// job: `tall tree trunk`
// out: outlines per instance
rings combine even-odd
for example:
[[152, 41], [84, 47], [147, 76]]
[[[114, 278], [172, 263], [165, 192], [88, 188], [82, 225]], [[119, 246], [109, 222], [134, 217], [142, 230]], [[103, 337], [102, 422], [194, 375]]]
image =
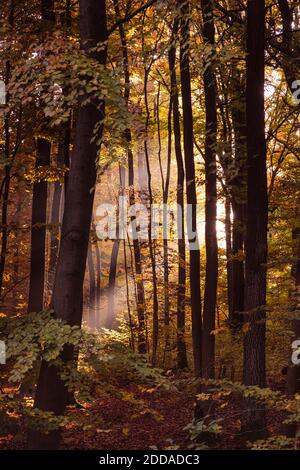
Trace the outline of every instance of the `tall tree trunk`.
[[[29, 296], [28, 303], [28, 312], [38, 312], [43, 310], [45, 275], [46, 226], [47, 222], [47, 181], [35, 182], [33, 188], [32, 211], [31, 247], [30, 270]], [[37, 147], [36, 170], [38, 171], [44, 166], [50, 166], [51, 143], [48, 140], [39, 138], [37, 141]]]
[[[94, 193], [91, 189], [96, 185], [96, 161], [99, 148], [92, 140], [95, 127], [104, 118], [104, 102], [101, 111], [99, 103], [91, 102], [80, 107], [76, 127], [76, 134], [63, 218], [61, 242], [57, 266], [53, 296], [53, 306], [56, 317], [61, 319], [71, 325], [81, 325], [82, 317], [83, 285], [93, 207]], [[94, 50], [97, 44], [106, 42], [107, 36], [106, 5], [105, 0], [80, 0], [80, 24], [81, 48], [92, 58], [101, 64], [106, 64], [106, 48]], [[41, 367], [34, 406], [40, 410], [53, 412], [57, 415], [63, 414], [68, 400], [68, 390], [62, 381], [56, 368], [43, 361]], [[28, 444], [30, 449], [56, 449], [59, 444], [60, 431], [54, 431], [44, 435], [33, 430], [29, 435], [29, 440]], [[73, 359], [73, 348], [65, 347], [60, 359], [66, 362]]]
[[[99, 246], [98, 241], [96, 238], [95, 244], [96, 266], [96, 287], [95, 308], [95, 329], [99, 328], [100, 324], [100, 311], [101, 289], [101, 259]], [[94, 234], [96, 234], [96, 231], [94, 221], [92, 223], [92, 229]]]
[[175, 146], [175, 150], [177, 169], [177, 181], [176, 196], [178, 208], [177, 221], [178, 243], [178, 276], [177, 299], [177, 362], [178, 368], [183, 369], [188, 366], [185, 339], [185, 314], [186, 292], [186, 259], [185, 238], [184, 207], [184, 182], [185, 178], [183, 158], [181, 144], [181, 134], [180, 123], [179, 104], [178, 89], [176, 71], [176, 41], [178, 33], [179, 22], [176, 17], [173, 25], [170, 50], [169, 51], [169, 64], [171, 87], [171, 93], [173, 116], [173, 127]]
[[[140, 243], [138, 239], [133, 239], [133, 246], [136, 277], [137, 299], [138, 332], [138, 350], [140, 354], [147, 354], [147, 343], [145, 333], [145, 298], [142, 268]], [[123, 60], [123, 69], [125, 81], [125, 89], [124, 96], [127, 106], [129, 105], [130, 89], [130, 80], [129, 63], [126, 34], [123, 23], [119, 25], [119, 30], [122, 48]], [[125, 136], [128, 146], [127, 152], [128, 168], [129, 201], [130, 206], [135, 205], [134, 174], [133, 155], [131, 146], [132, 144], [132, 138], [131, 131], [129, 128], [125, 130]], [[114, 5], [117, 17], [120, 18], [120, 13], [118, 0], [114, 0]], [[135, 225], [135, 217], [131, 217], [131, 224]]]
[[[32, 207], [31, 251], [30, 266], [30, 274], [28, 306], [28, 312], [38, 312], [43, 310], [45, 280], [46, 252], [46, 235], [47, 213], [47, 200], [48, 186], [46, 181], [34, 182], [33, 188]], [[36, 143], [37, 147], [36, 170], [37, 172], [45, 166], [50, 166], [51, 144], [47, 139], [42, 138], [38, 138]], [[54, 0], [41, 0], [41, 10], [43, 23], [48, 22], [53, 25], [55, 21], [54, 4]]]
[[[9, 111], [6, 111], [4, 122], [4, 133], [5, 139], [4, 150], [4, 154], [6, 162], [4, 179], [1, 185], [1, 189], [0, 196], [2, 196], [1, 230], [1, 241], [0, 264], [0, 297], [2, 292], [3, 282], [6, 260], [8, 237], [8, 208], [11, 176], [12, 160], [10, 156], [11, 133], [10, 128], [10, 115]], [[5, 86], [7, 89], [11, 75], [11, 64], [9, 60], [5, 64]], [[14, 1], [12, 0], [9, 7], [8, 22], [11, 28], [14, 22]], [[9, 92], [6, 95], [6, 104], [9, 104]], [[3, 196], [1, 195], [3, 190]]]
[[[288, 86], [293, 94], [294, 91], [293, 84], [299, 77], [299, 67], [300, 61], [299, 57], [300, 49], [299, 45], [295, 47], [296, 43], [293, 39], [294, 32], [293, 29], [294, 20], [292, 7], [289, 4], [289, 0], [278, 0], [278, 4], [282, 20], [282, 40], [281, 49], [283, 53], [282, 56], [282, 66], [286, 79]], [[295, 29], [298, 27], [296, 25]]]
[[[247, 150], [248, 182], [247, 193], [246, 273], [245, 284], [245, 320], [247, 328], [244, 338], [244, 385], [257, 385], [261, 387], [265, 387], [265, 343], [266, 327], [265, 323], [266, 313], [266, 279], [267, 245], [268, 206], [267, 189], [265, 126], [264, 101], [264, 62], [265, 40], [265, 0], [249, 0], [247, 4], [247, 47], [246, 68], [247, 72], [246, 85]], [[246, 401], [247, 409], [243, 415], [243, 428], [252, 438], [265, 435], [265, 414], [263, 409], [252, 401]]]
[[118, 258], [120, 243], [120, 239], [114, 240], [111, 255], [110, 267], [109, 274], [108, 297], [108, 310], [107, 315], [106, 328], [111, 329], [114, 327], [116, 319], [115, 304], [115, 294], [116, 276], [117, 270]]
[[88, 260], [89, 282], [89, 292], [88, 315], [88, 323], [90, 327], [90, 328], [94, 329], [95, 327], [96, 322], [95, 318], [96, 312], [95, 307], [96, 307], [95, 303], [96, 293], [96, 287], [95, 270], [93, 254], [93, 246], [91, 242], [89, 243], [88, 252]]
[[135, 327], [134, 321], [132, 315], [130, 301], [130, 292], [129, 285], [128, 266], [127, 257], [126, 246], [126, 242], [124, 238], [123, 242], [124, 260], [125, 275], [126, 285], [126, 297], [127, 305], [128, 317], [128, 321], [130, 332], [130, 346], [133, 352], [135, 352], [135, 337], [134, 333]]
[[[5, 158], [7, 162], [5, 169], [5, 174], [3, 182], [3, 189], [2, 202], [1, 225], [1, 248], [0, 271], [0, 295], [1, 295], [3, 283], [5, 268], [7, 251], [8, 235], [8, 208], [10, 187], [11, 177], [11, 166], [12, 162], [10, 160], [10, 139], [9, 117], [10, 116], [6, 115], [4, 121], [5, 145]], [[10, 68], [9, 61], [6, 64], [6, 77], [8, 77]], [[7, 85], [7, 79], [6, 82]]]
[[232, 233], [231, 210], [231, 204], [229, 194], [225, 194], [225, 228], [226, 250], [226, 260], [227, 282], [227, 290], [228, 312], [228, 318], [230, 323], [230, 316], [232, 311], [233, 295], [233, 275], [232, 270], [233, 272], [232, 265]]
[[232, 237], [232, 307], [230, 311], [229, 323], [233, 333], [239, 331], [243, 323], [244, 299], [244, 247], [246, 223], [245, 217], [246, 211], [246, 189], [247, 185], [246, 176], [246, 161], [247, 157], [246, 140], [246, 129], [245, 100], [244, 91], [245, 87], [243, 74], [234, 68], [232, 74], [233, 90], [231, 101], [231, 113], [234, 132], [234, 152], [235, 156], [234, 161], [235, 176], [231, 180], [231, 196], [233, 216]]
[[[108, 307], [106, 327], [109, 329], [113, 328], [116, 320], [115, 303], [115, 289], [117, 273], [117, 269], [118, 257], [120, 246], [121, 241], [119, 232], [120, 230], [119, 224], [117, 221], [116, 234], [116, 238], [113, 243], [110, 265], [109, 275], [108, 298]], [[124, 193], [125, 181], [125, 168], [120, 166], [119, 165], [120, 188], [119, 192], [119, 196], [123, 197]], [[124, 210], [119, 207], [119, 200], [118, 198], [117, 220], [121, 211], [124, 212]]]
[[170, 302], [169, 298], [170, 294], [169, 289], [169, 260], [168, 249], [169, 251], [168, 242], [168, 203], [170, 180], [172, 149], [172, 96], [170, 99], [168, 113], [168, 139], [167, 162], [166, 175], [164, 175], [161, 154], [161, 136], [160, 113], [160, 83], [157, 95], [157, 128], [159, 144], [159, 150], [158, 155], [161, 178], [161, 182], [163, 199], [163, 255], [164, 277], [164, 320], [165, 334], [164, 357], [165, 362], [166, 355], [170, 350]]
[[[61, 181], [56, 181], [54, 185], [52, 202], [51, 219], [50, 253], [50, 256], [48, 272], [48, 289], [50, 293], [52, 293], [54, 282], [56, 265], [59, 246], [59, 238], [61, 218], [61, 207], [63, 195], [63, 187]], [[64, 166], [68, 164], [69, 158], [69, 133], [67, 130], [64, 134], [64, 140], [59, 144], [58, 149], [57, 159], [56, 163], [59, 168]], [[65, 179], [64, 189], [66, 192], [66, 177]]]
[[181, 16], [180, 21], [181, 40], [180, 41], [180, 62], [181, 84], [183, 113], [184, 143], [184, 152], [186, 179], [186, 185], [187, 203], [191, 209], [190, 219], [188, 221], [188, 230], [190, 261], [190, 285], [191, 299], [192, 321], [192, 332], [195, 375], [200, 376], [202, 373], [202, 353], [201, 349], [202, 335], [202, 313], [201, 302], [200, 279], [200, 253], [199, 242], [197, 234], [197, 201], [195, 172], [194, 153], [193, 118], [191, 96], [191, 84], [189, 58], [189, 41], [190, 37], [189, 26], [189, 2], [184, 0], [178, 0], [178, 4]]
[[206, 272], [203, 315], [203, 341], [202, 345], [203, 367], [203, 376], [206, 378], [214, 378], [215, 372], [215, 335], [212, 333], [215, 328], [216, 298], [217, 294], [218, 268], [218, 250], [216, 230], [217, 204], [216, 143], [217, 135], [216, 86], [213, 65], [214, 58], [215, 34], [212, 3], [211, 0], [201, 0], [203, 19], [203, 33], [204, 43], [208, 45], [212, 48], [211, 54], [206, 58], [204, 66], [204, 85], [206, 116], [205, 159], [206, 189], [205, 221], [206, 261]]
[[148, 242], [152, 274], [153, 294], [153, 320], [152, 343], [152, 364], [156, 365], [159, 330], [159, 323], [158, 312], [159, 308], [158, 303], [158, 298], [157, 277], [156, 270], [155, 247], [155, 241], [152, 240], [152, 208], [153, 204], [152, 177], [150, 165], [150, 161], [148, 147], [148, 131], [150, 119], [150, 112], [148, 102], [148, 81], [150, 69], [145, 67], [144, 69], [145, 73], [144, 78], [144, 94], [146, 113], [146, 117], [144, 141], [144, 150], [147, 170], [148, 180], [149, 208], [149, 215], [150, 213], [148, 228]]

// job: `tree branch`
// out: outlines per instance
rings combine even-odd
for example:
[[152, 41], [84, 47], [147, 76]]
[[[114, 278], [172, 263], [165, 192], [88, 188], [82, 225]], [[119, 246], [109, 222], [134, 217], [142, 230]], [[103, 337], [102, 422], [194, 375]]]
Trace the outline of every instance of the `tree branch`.
[[148, 0], [145, 4], [138, 8], [134, 11], [131, 13], [130, 13], [123, 18], [119, 19], [108, 31], [108, 36], [109, 36], [121, 25], [129, 21], [142, 12], [154, 4], [157, 3], [158, 0]]

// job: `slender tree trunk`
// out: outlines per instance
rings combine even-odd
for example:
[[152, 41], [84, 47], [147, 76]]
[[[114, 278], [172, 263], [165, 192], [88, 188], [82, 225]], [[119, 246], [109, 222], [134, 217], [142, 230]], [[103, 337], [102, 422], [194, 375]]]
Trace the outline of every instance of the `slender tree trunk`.
[[16, 304], [18, 303], [19, 295], [18, 289], [19, 277], [20, 257], [19, 259], [20, 253], [20, 243], [21, 239], [20, 235], [19, 228], [21, 224], [21, 212], [23, 195], [21, 190], [22, 189], [18, 188], [18, 197], [16, 210], [15, 215], [15, 222], [16, 226], [15, 239], [16, 246], [14, 255], [13, 272], [13, 279], [15, 286], [13, 290], [13, 295], [14, 303]]
[[95, 317], [96, 313], [95, 309], [96, 307], [95, 303], [96, 293], [96, 287], [95, 270], [93, 254], [92, 244], [90, 241], [88, 251], [88, 259], [89, 281], [89, 292], [88, 315], [88, 323], [90, 327], [90, 328], [94, 329], [95, 327], [96, 322]]
[[[141, 258], [140, 244], [138, 239], [133, 239], [133, 246], [136, 276], [137, 298], [138, 333], [138, 350], [140, 354], [147, 354], [147, 343], [145, 333], [145, 298]], [[119, 28], [123, 57], [123, 67], [125, 82], [125, 90], [124, 97], [128, 108], [130, 93], [130, 80], [129, 63], [126, 33], [123, 24], [120, 24]], [[135, 205], [134, 176], [133, 155], [131, 146], [132, 144], [132, 137], [130, 129], [125, 129], [125, 136], [128, 146], [127, 154], [128, 166], [129, 201], [130, 206]], [[120, 12], [118, 2], [118, 0], [114, 0], [114, 5], [117, 17], [120, 18]], [[135, 225], [135, 217], [131, 217], [131, 224]]]
[[199, 242], [197, 234], [197, 200], [195, 170], [193, 141], [194, 143], [193, 128], [193, 118], [191, 96], [191, 84], [189, 60], [189, 40], [190, 36], [189, 29], [189, 2], [182, 0], [178, 0], [181, 15], [180, 24], [181, 37], [180, 44], [180, 61], [181, 83], [183, 113], [184, 145], [187, 203], [191, 209], [191, 213], [188, 222], [188, 230], [190, 261], [190, 283], [191, 299], [192, 321], [192, 330], [194, 361], [195, 374], [199, 376], [202, 374], [202, 353], [201, 349], [202, 335], [202, 313], [201, 302], [200, 279], [200, 253]]
[[168, 219], [168, 204], [171, 168], [172, 148], [172, 98], [170, 97], [169, 107], [168, 114], [168, 141], [167, 164], [165, 184], [163, 195], [164, 210], [163, 211], [163, 227], [166, 227], [166, 233], [164, 234], [163, 247], [164, 278], [164, 309], [165, 337], [165, 351], [168, 353], [171, 347], [170, 342], [170, 299], [169, 276], [169, 256], [168, 235], [167, 231]]
[[[246, 64], [247, 76], [246, 99], [247, 137], [248, 194], [247, 201], [246, 265], [245, 292], [245, 320], [247, 328], [244, 338], [244, 385], [257, 385], [261, 387], [265, 387], [265, 341], [266, 327], [265, 323], [266, 313], [266, 276], [268, 208], [266, 160], [265, 124], [264, 103], [264, 61], [265, 39], [265, 0], [249, 0], [247, 6], [247, 53]], [[266, 435], [264, 408], [251, 400], [246, 400], [246, 410], [243, 416], [243, 430], [249, 433], [250, 438]]]
[[168, 116], [168, 140], [167, 163], [166, 175], [164, 177], [161, 155], [161, 136], [160, 113], [160, 83], [157, 98], [157, 128], [159, 144], [159, 150], [158, 155], [161, 178], [163, 201], [163, 255], [164, 277], [164, 320], [165, 334], [164, 357], [164, 362], [166, 354], [170, 351], [170, 321], [169, 278], [168, 233], [167, 227], [168, 225], [168, 203], [170, 179], [172, 148], [172, 97], [170, 97]]
[[[296, 43], [293, 39], [293, 25], [294, 23], [293, 10], [288, 0], [278, 0], [278, 5], [282, 20], [282, 40], [281, 49], [283, 53], [282, 56], [282, 65], [288, 86], [293, 94], [293, 84], [299, 77], [299, 46], [295, 48], [294, 46]], [[298, 27], [296, 25], [295, 29]]]
[[[61, 208], [63, 193], [63, 187], [60, 181], [56, 181], [54, 185], [52, 202], [51, 221], [50, 253], [50, 256], [48, 272], [48, 289], [50, 293], [52, 293], [54, 282], [56, 265], [59, 246], [59, 240], [61, 217]], [[69, 138], [67, 145], [65, 141], [66, 137], [65, 136], [64, 142], [59, 144], [58, 148], [57, 161], [57, 166], [61, 167], [66, 164], [69, 152]]]
[[[119, 235], [120, 229], [118, 221], [116, 230], [117, 234], [117, 238], [114, 240], [112, 249], [109, 274], [108, 299], [108, 304], [107, 321], [106, 326], [108, 329], [112, 329], [116, 321], [115, 302], [115, 289], [117, 273], [118, 256], [119, 254], [121, 240]], [[125, 181], [125, 168], [120, 166], [119, 167], [120, 185], [119, 196], [123, 197], [124, 193]], [[117, 219], [122, 210], [119, 206], [119, 198], [118, 201]]]
[[[90, 103], [80, 107], [77, 120], [75, 141], [72, 159], [72, 165], [69, 177], [62, 228], [62, 235], [56, 273], [53, 297], [53, 306], [56, 316], [71, 325], [81, 325], [82, 317], [83, 285], [86, 263], [94, 197], [94, 188], [96, 180], [96, 161], [99, 149], [96, 144], [91, 142], [96, 124], [103, 120], [104, 110], [104, 103], [100, 111], [100, 104], [95, 102]], [[98, 44], [106, 41], [107, 37], [106, 6], [105, 0], [80, 0], [80, 22], [81, 48], [92, 58], [102, 64], [106, 64], [106, 48], [93, 50]], [[43, 361], [41, 367], [34, 406], [40, 410], [53, 412], [57, 415], [63, 414], [68, 400], [68, 390], [62, 381], [56, 368]], [[60, 431], [54, 431], [44, 435], [33, 430], [29, 436], [29, 449], [56, 449], [59, 444]], [[73, 348], [65, 347], [60, 359], [66, 362], [73, 359]]]
[[[45, 280], [46, 254], [46, 235], [47, 213], [47, 202], [48, 186], [46, 181], [34, 182], [33, 188], [32, 207], [31, 253], [30, 264], [30, 274], [28, 306], [28, 312], [38, 312], [43, 310]], [[36, 170], [37, 172], [45, 166], [50, 166], [51, 144], [47, 139], [42, 138], [38, 138], [36, 143], [37, 147]], [[53, 25], [55, 21], [54, 4], [54, 0], [41, 0], [41, 10], [43, 23], [48, 22]]]
[[[7, 162], [5, 169], [5, 173], [3, 185], [2, 207], [1, 222], [1, 249], [0, 272], [0, 296], [2, 290], [4, 273], [5, 269], [7, 249], [8, 237], [8, 209], [11, 175], [10, 149], [10, 136], [9, 121], [9, 117], [10, 116], [6, 115], [4, 121], [5, 143], [5, 158]], [[6, 64], [6, 77], [8, 77], [10, 73], [10, 66], [8, 61]], [[7, 79], [6, 82], [7, 85]]]
[[[101, 297], [101, 262], [100, 251], [97, 239], [95, 243], [96, 266], [96, 285], [95, 312], [95, 329], [99, 328], [100, 322], [100, 309], [101, 303], [100, 305]], [[94, 222], [92, 222], [92, 228], [94, 233], [96, 233], [95, 226]]]
[[177, 220], [178, 244], [178, 276], [177, 299], [177, 363], [179, 370], [188, 367], [185, 339], [185, 314], [186, 292], [186, 260], [184, 210], [184, 182], [185, 178], [183, 158], [181, 144], [181, 134], [178, 89], [176, 71], [176, 41], [178, 33], [179, 22], [176, 18], [173, 25], [170, 50], [169, 51], [169, 64], [171, 87], [171, 93], [173, 117], [173, 127], [175, 146], [175, 152], [177, 168], [177, 181], [176, 196], [178, 209]]
[[147, 206], [149, 197], [148, 192], [148, 179], [143, 148], [142, 149], [140, 144], [137, 149], [138, 171], [138, 178], [139, 192], [139, 196], [140, 200], [143, 205]]
[[227, 290], [228, 312], [228, 318], [230, 322], [230, 315], [232, 311], [233, 291], [232, 254], [232, 234], [231, 211], [231, 204], [229, 195], [225, 195], [225, 227], [226, 249], [226, 259], [227, 281]]
[[232, 78], [234, 91], [231, 98], [231, 111], [234, 134], [235, 160], [234, 158], [235, 177], [231, 179], [231, 195], [233, 215], [232, 238], [232, 280], [233, 284], [232, 289], [232, 307], [230, 313], [229, 323], [233, 333], [239, 331], [243, 323], [244, 299], [244, 287], [245, 283], [244, 276], [244, 249], [246, 222], [245, 218], [246, 212], [246, 199], [247, 179], [246, 161], [247, 157], [246, 140], [246, 129], [245, 100], [244, 91], [245, 87], [243, 75], [237, 70], [233, 69]]
[[[47, 181], [41, 181], [35, 182], [33, 188], [32, 211], [31, 249], [30, 270], [29, 296], [28, 305], [28, 312], [38, 312], [43, 310], [44, 304], [45, 266], [46, 262], [45, 258], [46, 242], [47, 207]], [[37, 146], [36, 171], [50, 165], [51, 144], [48, 140], [39, 138], [37, 141]]]
[[115, 296], [116, 274], [117, 270], [118, 258], [120, 243], [120, 239], [114, 240], [111, 255], [109, 275], [108, 298], [108, 308], [106, 326], [108, 329], [112, 329], [114, 327], [116, 319], [115, 304]]
[[[4, 120], [4, 137], [5, 135], [4, 153], [6, 161], [4, 180], [1, 186], [1, 189], [3, 188], [3, 196], [1, 191], [2, 201], [1, 226], [1, 242], [0, 265], [0, 297], [2, 292], [3, 282], [6, 260], [8, 237], [8, 209], [11, 175], [12, 160], [10, 156], [11, 133], [10, 128], [10, 114], [7, 110]], [[6, 61], [5, 66], [5, 87], [7, 88], [10, 80], [11, 72], [11, 65], [10, 61]], [[14, 21], [14, 1], [12, 0], [11, 1], [9, 9], [8, 22], [12, 28]], [[6, 95], [6, 104], [8, 104], [10, 98], [8, 92]]]
[[130, 301], [130, 292], [129, 285], [128, 266], [127, 257], [126, 246], [126, 242], [124, 238], [123, 242], [124, 260], [125, 273], [126, 287], [126, 298], [127, 304], [128, 318], [130, 333], [130, 346], [133, 352], [135, 351], [135, 339], [134, 332], [135, 328], [134, 321], [132, 315]]
[[152, 364], [155, 365], [156, 361], [158, 342], [159, 331], [158, 304], [157, 273], [156, 272], [155, 247], [152, 238], [152, 209], [153, 203], [152, 180], [148, 147], [148, 130], [150, 119], [150, 114], [148, 102], [148, 79], [150, 70], [145, 67], [144, 86], [144, 94], [146, 113], [145, 133], [144, 140], [144, 148], [147, 171], [148, 179], [149, 207], [149, 215], [150, 213], [148, 228], [148, 242], [152, 274], [153, 294], [153, 320], [152, 343]]
[[205, 378], [214, 378], [215, 372], [215, 335], [212, 333], [215, 328], [216, 298], [217, 294], [218, 268], [218, 250], [216, 230], [217, 204], [216, 143], [217, 135], [216, 87], [215, 80], [215, 76], [213, 67], [215, 39], [215, 32], [213, 14], [213, 9], [211, 0], [201, 0], [203, 19], [203, 33], [204, 43], [208, 45], [212, 48], [212, 54], [206, 60], [204, 67], [204, 90], [205, 96], [206, 118], [205, 157], [206, 191], [206, 201], [205, 208], [206, 218], [205, 229], [206, 251], [206, 275], [203, 314], [203, 341], [202, 345], [203, 365], [203, 374]]

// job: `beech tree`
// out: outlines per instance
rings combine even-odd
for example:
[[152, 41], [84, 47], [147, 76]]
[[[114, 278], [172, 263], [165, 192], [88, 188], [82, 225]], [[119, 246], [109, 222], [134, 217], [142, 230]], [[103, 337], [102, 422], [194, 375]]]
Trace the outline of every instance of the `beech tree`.
[[[55, 316], [62, 319], [71, 325], [80, 325], [82, 317], [83, 284], [92, 214], [94, 194], [94, 188], [96, 180], [96, 159], [100, 148], [92, 140], [95, 127], [104, 117], [104, 103], [91, 102], [80, 106], [76, 127], [76, 134], [66, 197], [64, 215], [62, 225], [61, 241], [56, 272], [52, 303]], [[80, 22], [81, 48], [92, 59], [104, 66], [106, 61], [106, 50], [105, 41], [107, 37], [106, 8], [105, 0], [99, 2], [95, 0], [82, 1], [80, 3]], [[68, 392], [66, 386], [62, 381], [56, 368], [42, 361], [37, 387], [35, 402], [35, 407], [41, 410], [51, 411], [60, 416], [64, 411], [68, 397]], [[59, 433], [55, 431], [45, 435], [34, 432], [30, 433], [28, 445], [30, 449], [52, 449], [58, 447]], [[61, 357], [63, 361], [70, 361], [73, 357], [73, 348], [65, 347]], [[98, 50], [93, 50], [98, 45]]]
[[[247, 155], [247, 216], [245, 282], [245, 319], [246, 331], [244, 339], [244, 384], [249, 385], [257, 385], [264, 388], [266, 381], [265, 363], [266, 307], [266, 274], [267, 252], [268, 208], [267, 182], [264, 101], [264, 79], [265, 27], [265, 2], [256, 0], [249, 0], [247, 6], [247, 25], [246, 88]], [[246, 405], [250, 410], [244, 414], [244, 430], [264, 435], [265, 429], [265, 418], [263, 410], [257, 409], [256, 405], [250, 406]]]
[[195, 371], [197, 375], [202, 375], [202, 354], [201, 350], [202, 328], [202, 313], [200, 283], [200, 250], [198, 245], [199, 241], [197, 235], [197, 200], [195, 174], [194, 150], [193, 118], [191, 96], [191, 84], [189, 60], [189, 2], [179, 1], [178, 6], [181, 14], [180, 23], [180, 66], [181, 84], [183, 115], [183, 133], [186, 185], [187, 203], [191, 209], [190, 220], [187, 221], [188, 225], [188, 235], [190, 247], [190, 284], [191, 298], [192, 320], [192, 328], [194, 363]]

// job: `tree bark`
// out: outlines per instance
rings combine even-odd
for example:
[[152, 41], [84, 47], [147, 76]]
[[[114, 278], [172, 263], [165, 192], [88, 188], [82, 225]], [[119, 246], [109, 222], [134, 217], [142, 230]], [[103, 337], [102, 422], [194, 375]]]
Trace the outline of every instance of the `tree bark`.
[[[261, 387], [265, 387], [265, 343], [266, 327], [265, 323], [266, 313], [266, 279], [267, 245], [268, 206], [267, 187], [264, 96], [264, 62], [265, 40], [265, 2], [261, 0], [249, 0], [247, 6], [247, 46], [246, 69], [246, 111], [247, 133], [247, 163], [248, 169], [247, 184], [247, 218], [246, 251], [245, 304], [245, 318], [246, 330], [244, 338], [244, 385], [257, 385]], [[265, 436], [266, 428], [264, 409], [252, 400], [246, 400], [247, 409], [243, 415], [243, 431], [249, 434], [249, 438], [257, 438], [261, 436]]]
[[[33, 188], [32, 211], [31, 247], [30, 270], [29, 296], [28, 303], [28, 312], [38, 312], [43, 310], [45, 277], [45, 269], [46, 259], [45, 261], [46, 239], [47, 209], [47, 181], [41, 181], [35, 182]], [[50, 166], [51, 143], [48, 140], [39, 138], [37, 141], [37, 150], [36, 167], [37, 171], [44, 166]]]
[[[3, 188], [3, 197], [1, 190], [2, 201], [1, 226], [1, 242], [0, 265], [0, 297], [2, 292], [4, 274], [6, 261], [8, 237], [8, 211], [9, 197], [11, 178], [12, 160], [10, 154], [11, 139], [10, 122], [10, 114], [7, 110], [4, 120], [4, 133], [5, 139], [4, 150], [4, 154], [6, 162], [4, 179], [1, 185], [1, 189]], [[9, 60], [5, 64], [5, 86], [7, 89], [11, 75], [11, 64]], [[8, 22], [12, 28], [14, 21], [14, 1], [12, 0], [11, 1], [9, 9]], [[9, 93], [6, 93], [6, 104], [9, 104]]]
[[232, 290], [232, 307], [229, 320], [230, 326], [233, 333], [239, 331], [243, 324], [244, 298], [244, 286], [245, 282], [244, 275], [244, 247], [246, 222], [245, 218], [246, 212], [246, 192], [247, 180], [246, 161], [247, 157], [246, 140], [246, 129], [245, 100], [244, 91], [245, 87], [243, 78], [237, 70], [233, 69], [232, 78], [234, 91], [231, 98], [231, 113], [234, 132], [234, 165], [235, 175], [231, 180], [231, 196], [233, 216], [232, 237], [232, 279], [233, 283]]
[[[145, 298], [141, 258], [141, 253], [140, 244], [138, 239], [133, 239], [133, 246], [136, 277], [137, 299], [138, 332], [138, 352], [141, 354], [147, 354], [147, 344], [145, 332]], [[127, 107], [129, 106], [130, 90], [130, 82], [129, 59], [128, 55], [126, 34], [123, 23], [119, 23], [119, 30], [122, 48], [123, 62], [123, 68], [125, 83], [125, 89], [124, 96]], [[131, 146], [132, 142], [131, 129], [125, 129], [125, 138], [128, 146], [127, 150], [128, 172], [129, 198], [129, 203], [131, 207], [135, 204], [134, 175], [133, 154]], [[120, 19], [120, 12], [118, 0], [114, 0], [114, 4], [116, 15]], [[135, 225], [135, 217], [131, 217], [131, 224]]]
[[171, 86], [171, 93], [173, 117], [173, 127], [175, 147], [175, 152], [177, 168], [177, 177], [176, 198], [179, 211], [177, 215], [178, 247], [178, 276], [177, 299], [177, 365], [180, 370], [188, 367], [185, 339], [185, 315], [186, 293], [186, 251], [185, 247], [184, 198], [184, 184], [185, 180], [184, 165], [181, 144], [181, 135], [180, 120], [179, 105], [178, 88], [176, 72], [176, 40], [178, 35], [179, 23], [178, 18], [175, 18], [173, 26], [171, 40], [171, 44], [169, 52], [169, 66]]
[[230, 316], [232, 311], [233, 295], [233, 287], [232, 250], [232, 233], [231, 210], [231, 203], [230, 198], [227, 193], [225, 196], [225, 227], [226, 249], [226, 260], [227, 282], [227, 291], [228, 313], [228, 319], [230, 324]]
[[216, 230], [217, 204], [217, 186], [216, 163], [217, 125], [216, 96], [216, 91], [215, 76], [213, 67], [215, 39], [215, 31], [213, 15], [213, 9], [211, 0], [201, 0], [203, 19], [203, 35], [204, 43], [211, 47], [212, 51], [204, 63], [204, 88], [205, 98], [206, 120], [205, 151], [206, 199], [205, 208], [205, 230], [206, 252], [206, 271], [204, 301], [203, 312], [203, 340], [202, 345], [203, 367], [203, 374], [204, 378], [214, 378], [215, 372], [215, 335], [212, 333], [215, 328], [215, 320], [218, 273], [218, 248]]
[[189, 40], [190, 36], [189, 27], [189, 2], [182, 0], [178, 0], [178, 5], [181, 17], [180, 20], [180, 30], [181, 34], [180, 47], [180, 66], [183, 118], [184, 153], [186, 180], [186, 185], [187, 203], [191, 209], [191, 216], [188, 222], [188, 230], [190, 261], [190, 272], [189, 274], [190, 282], [192, 320], [192, 329], [194, 364], [194, 368], [196, 376], [201, 376], [202, 372], [202, 353], [201, 349], [202, 333], [202, 313], [201, 302], [200, 279], [200, 251], [198, 238], [196, 234], [197, 226], [197, 203], [194, 152], [193, 118], [191, 96], [191, 83], [189, 59]]
[[286, 79], [288, 86], [293, 94], [293, 84], [299, 77], [299, 64], [300, 66], [299, 51], [300, 53], [299, 46], [294, 48], [293, 33], [293, 24], [294, 20], [293, 15], [293, 11], [290, 5], [288, 0], [278, 0], [278, 4], [282, 20], [282, 66]]
[[[64, 199], [63, 192], [63, 187], [60, 181], [56, 181], [54, 184], [51, 215], [51, 224], [50, 249], [50, 256], [48, 272], [48, 289], [50, 293], [52, 293], [54, 282], [56, 265], [59, 246], [59, 239], [61, 218], [61, 205]], [[68, 163], [69, 159], [69, 134], [66, 130], [63, 142], [60, 143], [58, 147], [57, 162], [56, 162], [58, 167], [62, 167]], [[66, 176], [65, 178], [64, 190], [66, 193]]]
[[[31, 251], [30, 266], [30, 276], [28, 300], [28, 312], [38, 312], [43, 310], [44, 304], [45, 270], [46, 262], [45, 258], [46, 254], [46, 235], [47, 213], [47, 192], [48, 185], [46, 181], [34, 182], [33, 188], [32, 207]], [[45, 166], [50, 166], [51, 148], [51, 142], [43, 138], [37, 138], [37, 149], [36, 168], [37, 172]], [[41, 6], [42, 22], [48, 22], [52, 25], [55, 23], [54, 0], [41, 0]]]
[[96, 307], [95, 303], [96, 295], [96, 287], [95, 268], [93, 254], [93, 246], [91, 242], [89, 243], [88, 254], [88, 260], [89, 282], [89, 292], [88, 315], [88, 323], [91, 329], [95, 329], [96, 319], [95, 320], [96, 313]]
[[157, 279], [156, 268], [155, 245], [152, 239], [152, 210], [153, 202], [152, 179], [148, 146], [148, 130], [150, 119], [150, 114], [148, 102], [148, 81], [150, 69], [145, 67], [144, 69], [145, 73], [144, 78], [144, 94], [146, 113], [146, 117], [144, 141], [144, 150], [147, 170], [148, 180], [149, 208], [149, 215], [150, 213], [148, 228], [148, 242], [152, 274], [153, 294], [153, 312], [152, 351], [152, 364], [156, 365], [159, 330], [159, 322], [158, 313], [159, 309], [158, 302], [158, 296]]
[[165, 330], [164, 334], [165, 338], [164, 351], [164, 356], [163, 360], [165, 364], [166, 355], [170, 352], [170, 303], [169, 294], [170, 296], [169, 287], [169, 259], [168, 232], [167, 228], [168, 224], [168, 206], [167, 208], [169, 193], [170, 179], [172, 148], [172, 97], [170, 97], [168, 113], [168, 139], [167, 162], [166, 174], [164, 176], [161, 154], [161, 136], [160, 113], [160, 84], [159, 84], [157, 96], [156, 114], [157, 120], [157, 129], [159, 145], [158, 157], [160, 170], [163, 201], [163, 261], [164, 277], [163, 275], [164, 283], [164, 326]]
[[[95, 329], [99, 328], [100, 324], [100, 309], [101, 303], [100, 305], [101, 295], [101, 260], [100, 251], [97, 239], [95, 243], [96, 266], [96, 285], [95, 312]], [[92, 228], [94, 235], [96, 232], [94, 221], [92, 221]]]

